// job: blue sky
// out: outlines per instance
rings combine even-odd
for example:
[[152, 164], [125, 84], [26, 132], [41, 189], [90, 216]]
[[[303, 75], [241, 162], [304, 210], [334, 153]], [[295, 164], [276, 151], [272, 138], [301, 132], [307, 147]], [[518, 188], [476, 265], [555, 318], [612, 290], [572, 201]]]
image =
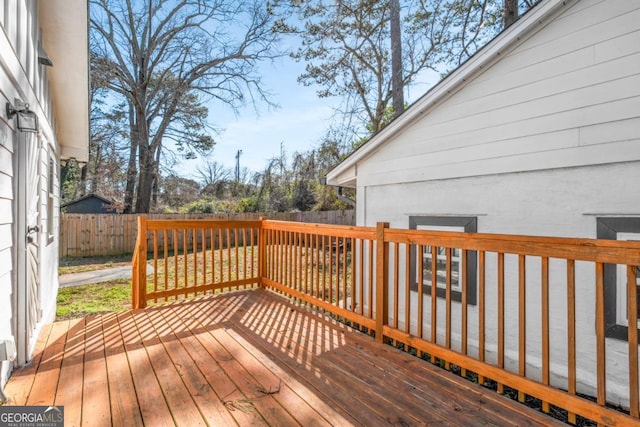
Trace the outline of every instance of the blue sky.
[[[307, 87], [297, 82], [297, 78], [304, 70], [304, 64], [298, 63], [288, 57], [283, 57], [270, 64], [263, 64], [261, 68], [264, 85], [273, 95], [271, 100], [280, 106], [274, 110], [262, 102], [255, 108], [248, 106], [236, 113], [218, 104], [210, 106], [209, 116], [211, 126], [224, 129], [216, 138], [217, 143], [212, 153], [207, 159], [185, 160], [174, 169], [177, 174], [186, 178], [199, 179], [197, 169], [207, 161], [217, 161], [233, 171], [235, 167], [235, 157], [238, 149], [243, 151], [240, 160], [240, 166], [254, 172], [262, 171], [271, 159], [280, 155], [281, 143], [289, 161], [294, 151], [303, 152], [318, 146], [321, 138], [329, 127], [335, 106], [339, 105], [339, 99], [318, 98], [316, 94], [318, 87]], [[405, 102], [413, 102], [440, 78], [436, 72], [425, 72], [410, 89]]]
[[[263, 103], [257, 105], [257, 111], [252, 106], [248, 106], [236, 113], [218, 104], [210, 106], [210, 124], [224, 130], [216, 137], [217, 143], [209, 159], [223, 164], [228, 168], [235, 169], [235, 158], [237, 150], [243, 150], [239, 164], [255, 172], [262, 170], [270, 159], [280, 155], [281, 142], [288, 158], [296, 151], [306, 151], [318, 145], [321, 137], [329, 126], [333, 111], [332, 104], [338, 100], [320, 99], [316, 96], [317, 87], [306, 87], [297, 82], [297, 77], [305, 68], [286, 56], [272, 63], [261, 66], [264, 85], [273, 95], [271, 99], [279, 108], [272, 108]], [[197, 167], [203, 164], [205, 159], [183, 161], [175, 171], [184, 177], [197, 178]]]

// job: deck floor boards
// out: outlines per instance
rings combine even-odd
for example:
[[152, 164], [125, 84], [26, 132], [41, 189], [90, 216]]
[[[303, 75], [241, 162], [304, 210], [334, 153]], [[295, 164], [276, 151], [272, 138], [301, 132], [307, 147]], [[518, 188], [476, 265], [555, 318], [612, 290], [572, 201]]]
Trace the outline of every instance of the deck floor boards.
[[64, 405], [66, 425], [185, 425], [241, 425], [316, 426], [381, 425], [551, 425], [560, 423], [546, 416], [373, 339], [314, 311], [293, 304], [281, 296], [262, 290], [245, 290], [237, 292], [120, 313], [59, 322], [43, 329], [32, 363], [16, 371], [5, 388], [11, 404]]

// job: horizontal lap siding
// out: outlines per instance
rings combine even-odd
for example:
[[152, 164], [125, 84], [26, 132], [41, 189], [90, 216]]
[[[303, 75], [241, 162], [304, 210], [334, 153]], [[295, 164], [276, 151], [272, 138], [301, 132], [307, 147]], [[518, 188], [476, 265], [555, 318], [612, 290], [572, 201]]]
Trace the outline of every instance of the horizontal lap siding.
[[[0, 117], [0, 296], [0, 339], [9, 337], [12, 333], [11, 317], [12, 313], [12, 292], [13, 274], [12, 270], [13, 260], [12, 251], [13, 237], [13, 220], [12, 216], [13, 210], [13, 151], [12, 130], [4, 120]], [[0, 362], [0, 383], [5, 380], [11, 367], [10, 362]], [[7, 101], [4, 87], [0, 87], [0, 102], [3, 107]], [[4, 80], [6, 76], [0, 68], [0, 78]]]
[[[626, 163], [463, 178], [365, 187], [363, 194], [365, 200], [363, 225], [373, 225], [378, 221], [388, 221], [391, 228], [405, 229], [409, 227], [409, 216], [432, 216], [445, 215], [477, 217], [477, 230], [481, 233], [597, 238], [596, 216], [610, 214], [637, 216], [640, 197], [640, 162]], [[596, 372], [594, 265], [576, 261], [576, 300], [578, 373], [582, 379], [578, 387], [579, 392], [591, 393], [596, 380], [592, 374]], [[551, 344], [551, 384], [566, 386], [566, 362], [567, 348], [563, 330], [566, 326], [565, 262], [551, 258], [549, 267], [551, 280], [549, 289], [551, 337], [556, 337]], [[541, 269], [539, 257], [528, 257], [526, 263], [527, 293], [527, 375], [541, 379], [540, 335], [541, 327], [540, 306], [541, 296], [540, 283]], [[516, 255], [507, 255], [505, 261], [505, 305], [508, 322], [505, 332], [505, 361], [507, 368], [517, 366], [518, 332], [515, 313], [519, 303], [518, 286], [518, 260]], [[607, 340], [607, 356], [608, 400], [626, 404], [628, 370], [626, 341]], [[487, 253], [486, 278], [487, 298], [485, 331], [487, 335], [486, 358], [491, 361], [497, 360], [497, 313], [496, 309], [497, 257], [495, 253]], [[477, 306], [469, 306], [469, 354], [477, 355]], [[453, 348], [459, 348], [460, 305], [453, 302]], [[438, 342], [444, 343], [445, 301], [438, 298]], [[422, 304], [427, 308], [424, 319], [424, 334], [430, 333], [428, 318], [431, 299], [427, 296]], [[398, 320], [404, 328], [404, 299], [401, 295]], [[400, 247], [398, 265], [405, 266], [404, 247]], [[412, 292], [412, 313], [417, 311], [417, 294]], [[407, 272], [402, 266], [397, 274], [403, 278]], [[411, 329], [416, 331], [417, 321], [412, 320]]]
[[640, 2], [576, 2], [560, 16], [540, 30], [418, 121], [407, 128], [365, 161], [358, 165], [359, 186], [421, 181], [468, 176], [640, 160], [640, 24]]

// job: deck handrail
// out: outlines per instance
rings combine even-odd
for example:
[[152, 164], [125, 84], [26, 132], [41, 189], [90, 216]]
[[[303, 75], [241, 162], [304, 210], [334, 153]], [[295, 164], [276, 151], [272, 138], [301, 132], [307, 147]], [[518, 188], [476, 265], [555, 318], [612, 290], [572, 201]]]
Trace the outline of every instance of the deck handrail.
[[[640, 242], [418, 230], [393, 229], [385, 222], [373, 227], [338, 226], [271, 221], [182, 221], [148, 220], [141, 216], [133, 266], [133, 307], [144, 307], [148, 298], [157, 300], [246, 287], [265, 287], [323, 311], [375, 336], [377, 340], [412, 349], [451, 370], [455, 367], [464, 377], [476, 373], [478, 382], [495, 381], [498, 392], [505, 393], [506, 388], [516, 389], [520, 402], [528, 396], [539, 399], [546, 413], [552, 404], [568, 411], [567, 420], [575, 424], [578, 415], [605, 425], [626, 425], [640, 419], [638, 383], [638, 328], [628, 327], [627, 344], [607, 337], [605, 318], [605, 265], [615, 264], [626, 267], [628, 325], [637, 324], [636, 270], [640, 264]], [[166, 241], [172, 238], [182, 245], [182, 255], [172, 254], [174, 288], [158, 289], [159, 274], [170, 275]], [[617, 377], [607, 390], [607, 363], [621, 364], [626, 357], [627, 380]], [[577, 341], [594, 340], [594, 360], [582, 360], [577, 353]], [[144, 265], [148, 252], [153, 254], [153, 290], [148, 290]], [[576, 311], [576, 295], [593, 296], [593, 313], [581, 306]], [[576, 331], [576, 323], [585, 317], [595, 322], [595, 334], [585, 327]], [[466, 272], [472, 256], [477, 264], [475, 288]], [[630, 408], [627, 413], [608, 408], [611, 399]], [[595, 367], [594, 379], [584, 374], [591, 362]], [[508, 334], [509, 324], [517, 324], [517, 334]], [[189, 284], [188, 270], [195, 272], [196, 280]], [[478, 301], [468, 300], [473, 287]], [[579, 395], [593, 393], [595, 402]], [[184, 282], [176, 280], [179, 268]], [[558, 333], [558, 323], [566, 326]], [[562, 332], [566, 339], [558, 341]]]

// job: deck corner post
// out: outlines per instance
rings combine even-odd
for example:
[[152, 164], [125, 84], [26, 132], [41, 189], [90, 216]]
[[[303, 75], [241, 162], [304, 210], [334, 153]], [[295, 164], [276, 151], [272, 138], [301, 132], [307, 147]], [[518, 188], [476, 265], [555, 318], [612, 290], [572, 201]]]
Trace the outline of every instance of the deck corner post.
[[376, 312], [375, 316], [376, 326], [376, 340], [383, 343], [383, 327], [388, 324], [388, 289], [389, 281], [388, 277], [389, 267], [389, 252], [388, 245], [385, 241], [385, 229], [389, 228], [389, 222], [378, 222], [376, 233], [376, 265], [375, 269], [376, 279], [375, 283], [376, 289]]
[[260, 224], [259, 228], [258, 257], [258, 284], [260, 288], [265, 288], [264, 279], [264, 275], [267, 270], [266, 261], [266, 243], [265, 241], [266, 237], [266, 233], [264, 228], [264, 224], [266, 220], [266, 217], [263, 216], [259, 217]]
[[138, 218], [138, 243], [137, 247], [138, 251], [137, 256], [138, 260], [137, 277], [137, 291], [138, 299], [136, 308], [146, 308], [146, 281], [147, 259], [147, 217], [141, 214]]

